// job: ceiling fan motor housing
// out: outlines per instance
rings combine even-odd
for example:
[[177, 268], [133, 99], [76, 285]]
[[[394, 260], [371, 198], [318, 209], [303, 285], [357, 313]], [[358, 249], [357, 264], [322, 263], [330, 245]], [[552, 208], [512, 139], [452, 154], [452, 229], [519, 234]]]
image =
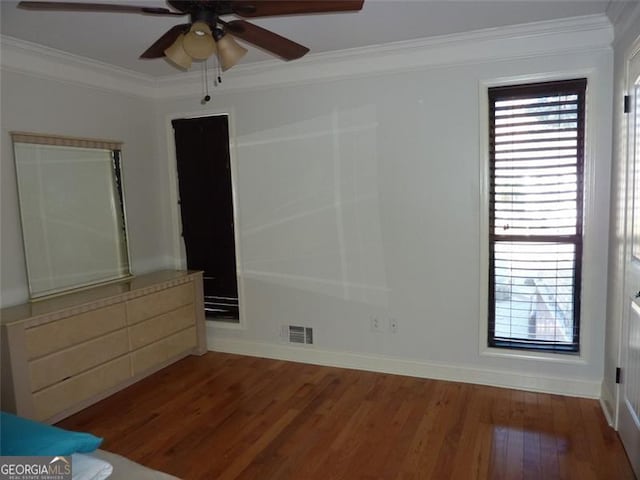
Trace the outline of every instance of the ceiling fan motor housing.
[[190, 15], [190, 19], [192, 24], [198, 22], [202, 22], [208, 24], [213, 31], [216, 26], [218, 20], [218, 16], [215, 11], [199, 10], [201, 11], [192, 12]]
[[186, 14], [190, 14], [193, 15], [200, 12], [208, 12], [212, 13], [216, 16], [234, 13], [234, 9], [231, 1], [223, 0], [214, 1], [200, 0], [169, 0], [168, 4], [175, 9]]

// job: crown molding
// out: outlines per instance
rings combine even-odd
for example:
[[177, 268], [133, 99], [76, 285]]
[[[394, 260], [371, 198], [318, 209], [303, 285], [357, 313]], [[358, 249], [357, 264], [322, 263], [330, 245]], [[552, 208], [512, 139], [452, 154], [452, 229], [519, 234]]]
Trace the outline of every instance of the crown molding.
[[[236, 66], [223, 76], [223, 83], [213, 90], [222, 93], [328, 81], [357, 77], [483, 62], [555, 54], [575, 53], [609, 48], [613, 39], [613, 28], [607, 16], [603, 14], [497, 28], [349, 49], [334, 52], [311, 54], [290, 64], [275, 60]], [[156, 81], [156, 94], [161, 98], [184, 97], [201, 94], [201, 72], [190, 72], [161, 78]]]
[[72, 54], [48, 47], [0, 34], [0, 68], [4, 71], [11, 71], [77, 85], [89, 86], [105, 90], [118, 92], [136, 96], [153, 97], [154, 78], [108, 64]]
[[[213, 90], [222, 93], [311, 83], [440, 67], [544, 55], [574, 53], [609, 48], [613, 40], [613, 27], [608, 17], [604, 14], [494, 28], [475, 31], [308, 55], [291, 63], [273, 60], [236, 66], [224, 75], [223, 83]], [[19, 72], [76, 84], [82, 84], [123, 93], [157, 99], [191, 97], [202, 93], [201, 72], [195, 71], [157, 78], [151, 77], [57, 50], [5, 36], [0, 36], [0, 67], [4, 70]]]

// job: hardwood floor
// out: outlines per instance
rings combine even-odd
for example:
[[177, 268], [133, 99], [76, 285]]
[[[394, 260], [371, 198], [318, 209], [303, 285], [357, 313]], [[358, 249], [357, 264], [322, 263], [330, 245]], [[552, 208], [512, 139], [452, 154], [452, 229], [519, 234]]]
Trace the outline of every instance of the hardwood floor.
[[294, 363], [210, 352], [202, 357], [189, 357], [57, 424], [63, 428], [85, 430], [105, 438], [103, 448], [184, 479], [226, 480], [231, 479], [324, 479], [466, 479], [634, 479], [633, 474], [616, 432], [607, 426], [598, 401], [481, 386]]

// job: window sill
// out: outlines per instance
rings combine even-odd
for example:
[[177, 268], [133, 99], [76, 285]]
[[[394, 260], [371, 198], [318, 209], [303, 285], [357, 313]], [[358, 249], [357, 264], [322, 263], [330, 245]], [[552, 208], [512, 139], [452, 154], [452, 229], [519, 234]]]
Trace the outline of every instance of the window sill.
[[245, 330], [246, 328], [242, 321], [235, 322], [231, 322], [219, 320], [214, 318], [206, 318], [206, 324], [212, 328], [223, 330]]
[[483, 347], [480, 352], [481, 356], [510, 359], [517, 359], [533, 361], [539, 361], [552, 363], [576, 365], [586, 365], [587, 362], [582, 353], [562, 352], [537, 351], [527, 350], [511, 349], [492, 347]]

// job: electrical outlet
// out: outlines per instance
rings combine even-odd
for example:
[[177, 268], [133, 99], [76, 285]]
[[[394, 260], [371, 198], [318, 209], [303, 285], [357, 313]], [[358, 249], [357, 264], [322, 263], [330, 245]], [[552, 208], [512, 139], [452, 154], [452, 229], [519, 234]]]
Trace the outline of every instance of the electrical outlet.
[[381, 319], [373, 315], [370, 319], [370, 324], [371, 330], [372, 332], [381, 333], [384, 331], [382, 326], [382, 322]]
[[398, 323], [397, 319], [393, 318], [390, 318], [389, 321], [389, 331], [394, 334], [398, 332]]

